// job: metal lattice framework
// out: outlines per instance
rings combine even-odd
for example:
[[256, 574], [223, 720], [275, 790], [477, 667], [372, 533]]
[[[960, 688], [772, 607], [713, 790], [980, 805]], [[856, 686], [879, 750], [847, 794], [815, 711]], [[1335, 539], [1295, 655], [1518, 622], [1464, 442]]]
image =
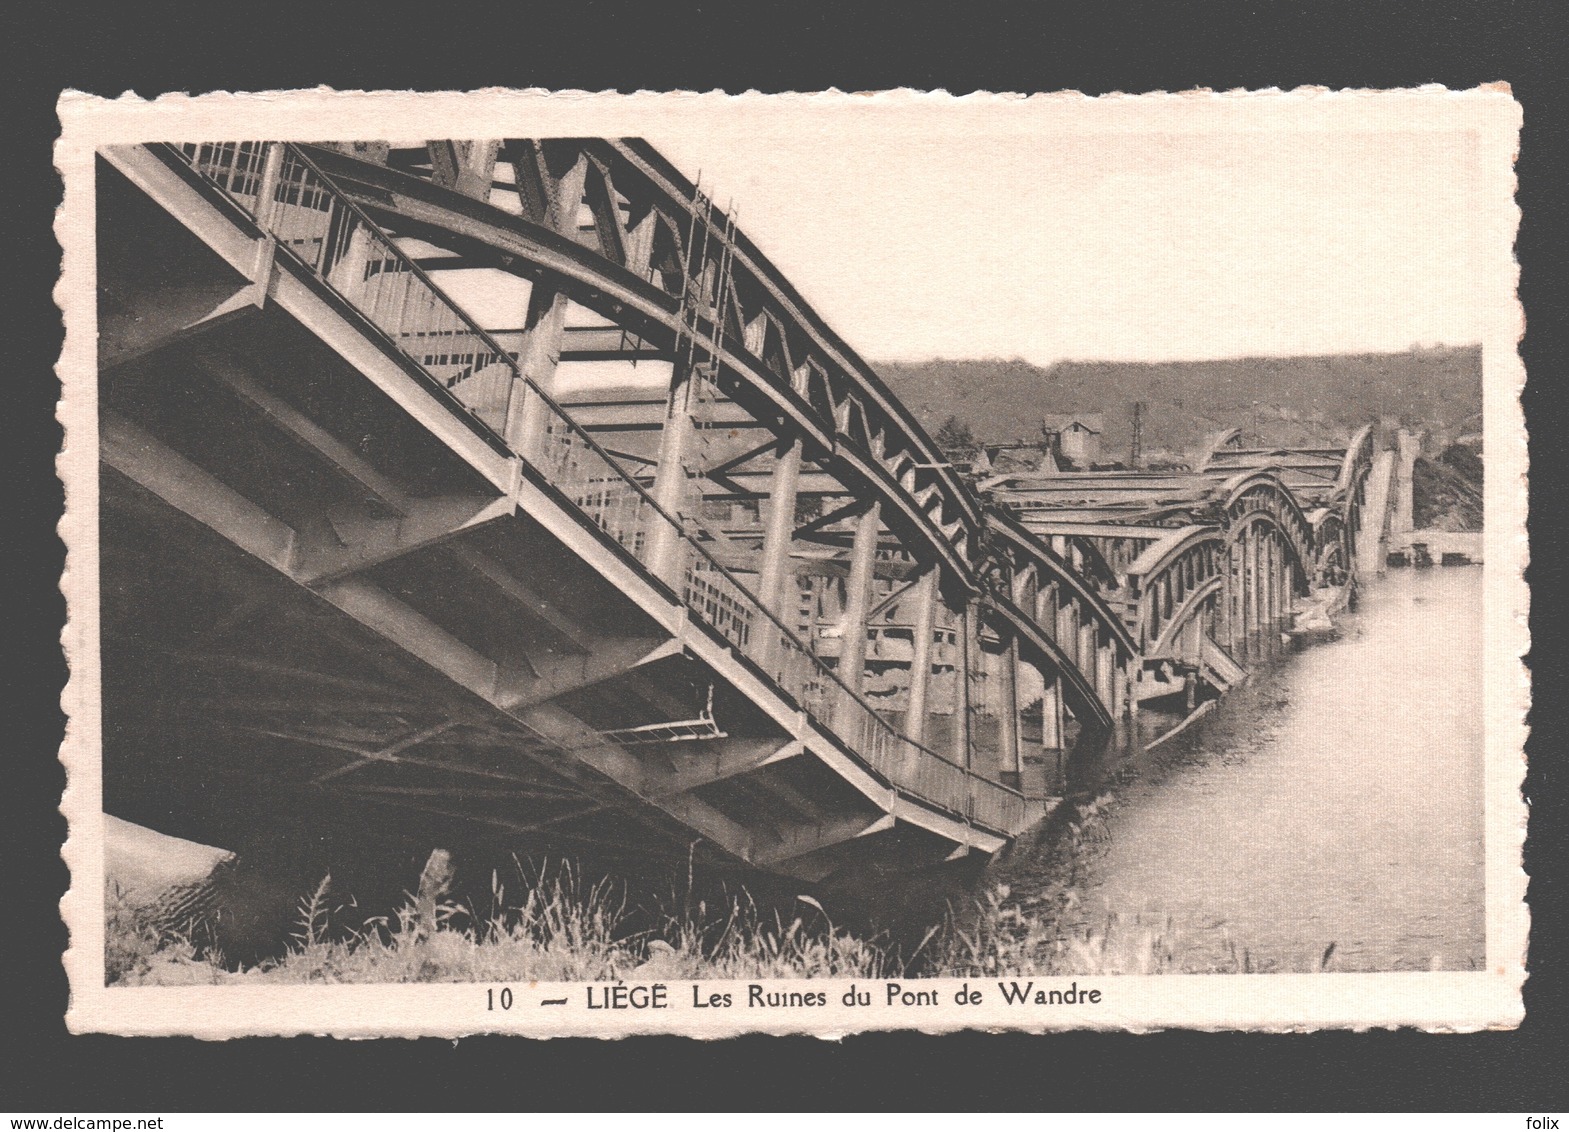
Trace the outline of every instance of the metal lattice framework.
[[[114, 217], [103, 274], [103, 457], [117, 584], [137, 591], [110, 619], [129, 731], [165, 728], [238, 745], [257, 766], [298, 766], [306, 789], [526, 835], [641, 851], [629, 834], [684, 845], [694, 833], [729, 859], [809, 878], [880, 855], [907, 861], [995, 850], [1038, 818], [1053, 781], [1027, 781], [1027, 751], [1093, 753], [1137, 706], [1145, 665], [1179, 661], [1195, 669], [1277, 634], [1325, 560], [1324, 541], [1354, 539], [1373, 442], [1364, 431], [1306, 517], [1287, 468], [1236, 464], [1236, 449], [1213, 449], [1227, 469], [1177, 476], [1083, 474], [988, 486], [1004, 507], [972, 491], [872, 370], [826, 326], [724, 210], [637, 139], [513, 139], [411, 147], [240, 142], [122, 147], [105, 153]], [[561, 393], [561, 370], [577, 363], [658, 364], [653, 391], [595, 398]], [[526, 288], [513, 325], [482, 325], [444, 284], [481, 271]], [[163, 572], [187, 577], [192, 613], [135, 580]], [[154, 287], [138, 258], [152, 256], [177, 287]]]

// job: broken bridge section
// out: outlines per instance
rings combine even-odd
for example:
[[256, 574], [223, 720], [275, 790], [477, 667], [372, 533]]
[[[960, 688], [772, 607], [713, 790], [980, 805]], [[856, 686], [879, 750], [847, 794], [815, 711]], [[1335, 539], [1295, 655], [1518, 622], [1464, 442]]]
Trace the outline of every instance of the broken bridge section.
[[[1014, 510], [1020, 524], [1079, 575], [1122, 617], [1138, 652], [1127, 696], [1132, 712], [1145, 702], [1184, 695], [1191, 713], [1197, 695], [1221, 695], [1246, 677], [1249, 667], [1277, 656], [1290, 632], [1324, 626], [1327, 614], [1349, 603], [1360, 581], [1383, 570], [1385, 542], [1401, 506], [1390, 489], [1397, 454], [1379, 447], [1371, 424], [1339, 446], [1307, 449], [1243, 448], [1238, 428], [1217, 433], [1191, 457], [1191, 470], [1061, 472], [1053, 470], [996, 474], [979, 485], [995, 502]], [[1403, 431], [1395, 438], [1412, 461], [1413, 440]]]
[[[295, 146], [117, 148], [100, 161], [101, 513], [106, 802], [126, 818], [225, 845], [285, 828], [313, 840], [338, 825], [378, 837], [378, 812], [412, 839], [462, 823], [509, 843], [638, 855], [685, 852], [695, 842], [716, 857], [811, 880], [866, 860], [907, 866], [1000, 848], [1042, 813], [1021, 787], [1017, 658], [1070, 672], [1078, 713], [1104, 731], [1107, 634], [1081, 654], [1044, 645], [1033, 616], [1043, 607], [1109, 623], [1112, 615], [1085, 592], [1042, 604], [1029, 562], [1029, 613], [981, 596], [962, 515], [939, 506], [943, 477], [907, 493], [899, 481], [748, 408], [735, 427], [770, 425], [766, 494], [744, 460], [714, 458], [713, 427], [742, 405], [715, 359], [781, 348], [725, 315], [724, 259], [687, 244], [688, 281], [707, 290], [676, 305], [689, 356], [673, 381], [652, 464], [610, 451], [524, 369], [538, 341], [504, 343], [453, 302], [418, 261]], [[570, 341], [580, 357], [610, 348], [605, 331], [568, 333], [555, 304], [535, 298], [524, 330], [555, 327], [552, 362]], [[702, 461], [762, 502], [718, 524], [692, 467]], [[842, 397], [829, 416], [883, 458], [894, 423]], [[874, 480], [898, 502], [861, 504]]]
[[863, 864], [904, 868], [997, 849], [1041, 818], [1072, 759], [1093, 759], [1147, 700], [1203, 684], [1222, 691], [1275, 649], [1304, 606], [1350, 594], [1387, 520], [1391, 459], [1366, 429], [1342, 448], [1295, 452], [1243, 449], [1236, 429], [1213, 438], [1186, 472], [1045, 473], [996, 477], [971, 490], [907, 411], [712, 199], [637, 139], [503, 139], [395, 147], [254, 142], [119, 147], [101, 154], [99, 184], [101, 519], [106, 800], [121, 816], [199, 841], [402, 837], [424, 849], [457, 828], [486, 830], [501, 845], [643, 858], [690, 851], [807, 880]]

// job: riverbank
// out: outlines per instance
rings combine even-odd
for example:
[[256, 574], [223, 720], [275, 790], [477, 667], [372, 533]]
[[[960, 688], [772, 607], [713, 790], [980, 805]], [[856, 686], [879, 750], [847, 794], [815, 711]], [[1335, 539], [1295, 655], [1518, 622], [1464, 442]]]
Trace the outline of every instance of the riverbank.
[[488, 915], [471, 906], [418, 894], [389, 916], [353, 922], [351, 897], [333, 890], [330, 877], [300, 903], [297, 925], [283, 954], [233, 971], [220, 951], [200, 945], [201, 932], [159, 931], [110, 898], [107, 914], [106, 978], [110, 984], [139, 985], [248, 982], [337, 983], [596, 981], [630, 978], [758, 978], [854, 976], [879, 977], [890, 970], [890, 957], [877, 947], [835, 928], [815, 902], [803, 899], [793, 919], [766, 915], [743, 890], [723, 904], [669, 902], [652, 909], [631, 904], [623, 887], [606, 879], [588, 883], [569, 865], [534, 873], [515, 903], [497, 882]]
[[[649, 907], [632, 903], [623, 887], [607, 879], [588, 884], [568, 865], [541, 873], [513, 905], [498, 884], [491, 913], [483, 917], [466, 904], [412, 899], [392, 915], [351, 923], [352, 898], [333, 889], [330, 877], [300, 901], [297, 923], [284, 953], [238, 969], [217, 949], [203, 945], [201, 924], [178, 931], [156, 928], [114, 893], [106, 901], [106, 982], [126, 986], [271, 983], [543, 982], [670, 979], [865, 978], [1245, 972], [1254, 969], [1245, 947], [1218, 963], [1191, 950], [1176, 923], [1156, 917], [1110, 917], [1096, 928], [1069, 928], [1087, 848], [1103, 836], [1105, 798], [1068, 805], [988, 879], [981, 895], [949, 906], [948, 914], [912, 946], [899, 946], [883, 935], [866, 938], [836, 925], [818, 900], [800, 895], [791, 915], [765, 911], [743, 889], [725, 901], [674, 899]], [[1039, 869], [1049, 857], [1053, 884], [1017, 892], [1002, 876]]]

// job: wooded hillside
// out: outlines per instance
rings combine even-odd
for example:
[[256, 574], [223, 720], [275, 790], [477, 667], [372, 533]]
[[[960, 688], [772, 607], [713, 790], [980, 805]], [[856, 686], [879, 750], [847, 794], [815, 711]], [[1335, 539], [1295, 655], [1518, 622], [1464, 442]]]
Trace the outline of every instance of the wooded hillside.
[[1042, 367], [1018, 360], [937, 360], [919, 363], [874, 362], [874, 367], [932, 434], [952, 415], [970, 427], [978, 441], [1036, 438], [1042, 413], [1104, 412], [1103, 460], [1125, 459], [1130, 448], [1133, 402], [1144, 401], [1144, 450], [1184, 452], [1215, 429], [1240, 425], [1252, 440], [1254, 421], [1268, 443], [1297, 444], [1341, 438], [1372, 418], [1389, 417], [1429, 430], [1428, 452], [1440, 451], [1462, 433], [1481, 430], [1481, 348], [1472, 346], [1423, 348], [1397, 353], [1150, 363], [1068, 361]]

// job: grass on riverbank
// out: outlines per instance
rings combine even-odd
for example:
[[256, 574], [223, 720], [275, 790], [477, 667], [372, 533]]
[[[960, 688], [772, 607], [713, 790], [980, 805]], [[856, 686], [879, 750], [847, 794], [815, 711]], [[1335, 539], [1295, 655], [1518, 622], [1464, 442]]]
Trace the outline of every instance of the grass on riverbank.
[[[330, 877], [300, 903], [296, 925], [285, 954], [244, 970], [232, 971], [198, 924], [181, 931], [159, 930], [131, 910], [117, 892], [107, 897], [106, 976], [111, 985], [157, 985], [245, 983], [570, 982], [617, 980], [1039, 976], [1192, 973], [1248, 973], [1257, 969], [1247, 951], [1232, 948], [1217, 961], [1188, 940], [1170, 917], [1109, 915], [1094, 929], [1075, 926], [1077, 860], [1102, 819], [1100, 803], [1089, 803], [1065, 830], [1061, 876], [1044, 890], [1018, 900], [1007, 883], [994, 883], [968, 907], [953, 909], [907, 956], [881, 938], [864, 939], [835, 926], [815, 899], [799, 896], [792, 917], [762, 911], [744, 891], [713, 903], [677, 893], [652, 911], [632, 907], [623, 888], [607, 880], [588, 884], [567, 864], [527, 876], [521, 903], [511, 903], [499, 880], [494, 880], [490, 915], [422, 893], [392, 915], [353, 926], [341, 923], [351, 904], [335, 903]], [[1317, 965], [1326, 970], [1335, 951], [1332, 944]]]
[[682, 902], [657, 912], [655, 927], [640, 929], [622, 890], [606, 880], [587, 886], [569, 866], [540, 874], [520, 904], [509, 905], [499, 883], [493, 890], [495, 913], [484, 918], [455, 903], [430, 904], [434, 915], [421, 916], [414, 899], [390, 917], [370, 919], [360, 928], [339, 927], [334, 921], [344, 908], [331, 906], [329, 877], [301, 904], [297, 928], [284, 955], [240, 972], [227, 970], [221, 953], [193, 942], [193, 932], [160, 931], [110, 898], [106, 953], [108, 982], [127, 986], [233, 982], [346, 983], [573, 981], [892, 976], [902, 970], [884, 946], [855, 937], [833, 925], [813, 899], [802, 897], [797, 916], [765, 915], [744, 892], [718, 907], [704, 901]]

